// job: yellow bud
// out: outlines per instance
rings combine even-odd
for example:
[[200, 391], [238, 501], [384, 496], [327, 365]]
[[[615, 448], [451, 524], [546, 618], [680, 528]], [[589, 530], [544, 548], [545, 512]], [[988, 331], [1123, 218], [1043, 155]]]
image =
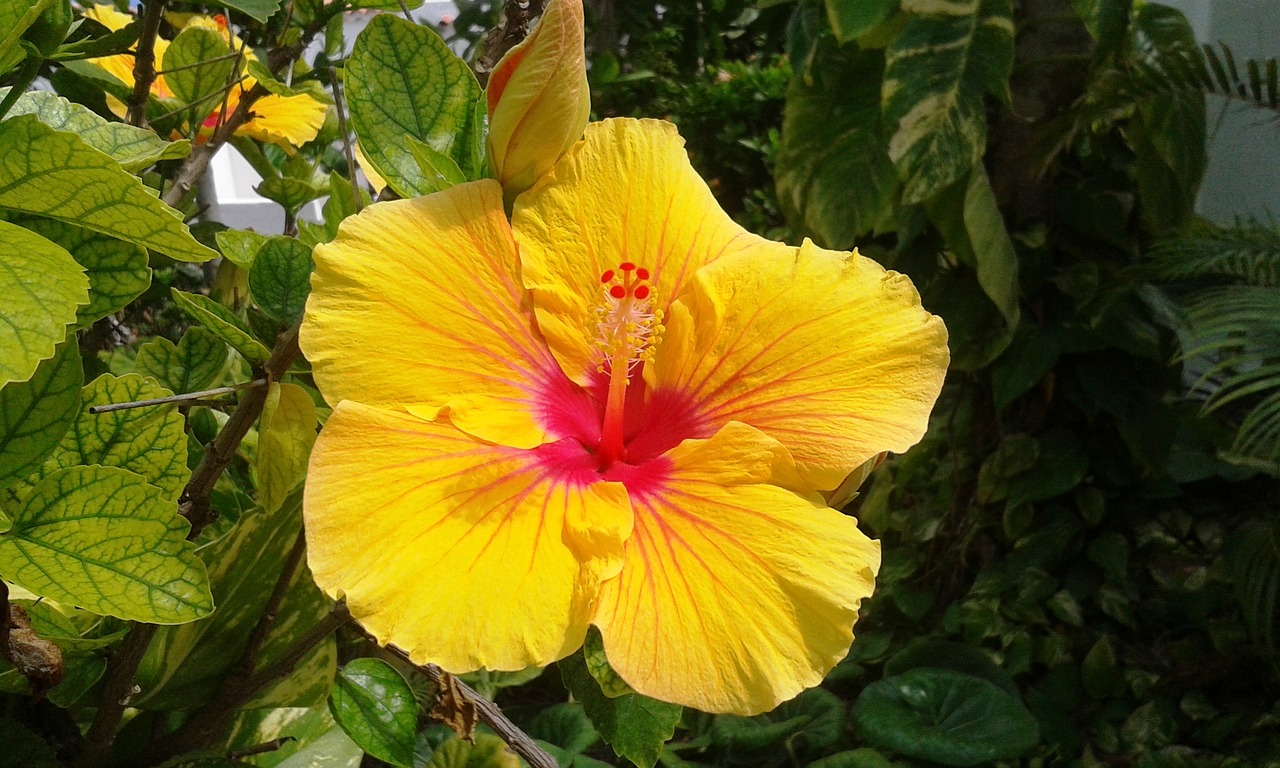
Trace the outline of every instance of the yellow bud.
[[508, 201], [535, 183], [581, 137], [589, 117], [590, 105], [585, 63], [582, 0], [552, 0], [529, 36], [505, 55], [491, 73], [486, 93], [489, 118], [488, 148], [494, 170]]

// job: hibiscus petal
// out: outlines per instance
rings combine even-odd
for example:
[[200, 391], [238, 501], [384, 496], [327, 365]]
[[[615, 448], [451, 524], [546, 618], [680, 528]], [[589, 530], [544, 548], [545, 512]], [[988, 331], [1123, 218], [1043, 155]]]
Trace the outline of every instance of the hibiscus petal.
[[721, 210], [707, 186], [690, 165], [682, 140], [671, 123], [653, 120], [614, 119], [588, 124], [584, 140], [568, 151], [547, 178], [517, 199], [512, 219], [520, 251], [525, 285], [532, 290], [539, 326], [568, 377], [587, 387], [600, 359], [595, 347], [596, 309], [603, 301], [601, 274], [629, 261], [648, 270], [656, 308], [665, 311], [699, 267], [743, 250], [775, 250], [779, 255], [792, 250], [746, 232]]
[[713, 431], [731, 420], [751, 424], [789, 448], [808, 489], [834, 490], [857, 467], [883, 451], [903, 452], [920, 439], [942, 384], [949, 357], [943, 321], [924, 310], [910, 280], [859, 255], [822, 250], [808, 241], [786, 258], [749, 254], [720, 260], [699, 272], [689, 293], [671, 309], [654, 364], [646, 371], [654, 392], [693, 402], [692, 408]]
[[[328, 105], [306, 95], [284, 96], [272, 94], [262, 97], [253, 104], [253, 116], [236, 131], [236, 135], [245, 135], [257, 140], [286, 147], [300, 147], [316, 137], [324, 123]], [[252, 83], [245, 83], [245, 91], [252, 87]], [[235, 107], [229, 104], [228, 113]]]
[[766, 482], [790, 461], [777, 442], [748, 426], [733, 423], [708, 440], [690, 440], [669, 452], [670, 472], [647, 493], [632, 493], [635, 527], [625, 546], [622, 572], [603, 586], [595, 619], [611, 666], [640, 693], [707, 711], [752, 714], [768, 710], [818, 682], [847, 653], [860, 601], [871, 594], [879, 560], [879, 545], [858, 531], [854, 520], [824, 506], [816, 497], [805, 497]]
[[615, 482], [575, 483], [558, 471], [537, 452], [483, 444], [450, 425], [345, 401], [332, 413], [313, 450], [304, 503], [309, 564], [318, 585], [334, 598], [345, 595], [350, 612], [380, 641], [402, 647], [416, 663], [435, 663], [454, 673], [477, 669], [512, 670], [559, 660], [581, 644], [600, 579], [618, 572], [621, 543], [630, 530], [630, 511], [625, 490]]
[[536, 413], [538, 393], [569, 386], [535, 328], [519, 276], [515, 246], [503, 211], [501, 187], [494, 181], [463, 184], [427, 197], [374, 204], [343, 223], [336, 241], [315, 248], [316, 266], [300, 340], [322, 392], [331, 404], [348, 398], [380, 407], [414, 404], [430, 407], [429, 418], [442, 407], [451, 407], [451, 422], [479, 437], [510, 446], [530, 448], [548, 439]]

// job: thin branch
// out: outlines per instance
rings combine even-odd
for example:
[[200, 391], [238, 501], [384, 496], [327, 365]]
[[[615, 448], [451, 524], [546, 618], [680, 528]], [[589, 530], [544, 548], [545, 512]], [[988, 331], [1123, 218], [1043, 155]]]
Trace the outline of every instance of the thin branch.
[[503, 14], [498, 24], [486, 37], [483, 44], [483, 53], [476, 62], [475, 71], [482, 86], [486, 84], [489, 74], [507, 52], [526, 37], [532, 20], [544, 12], [545, 0], [505, 0], [503, 8]]
[[[93, 415], [122, 410], [173, 403], [192, 404], [185, 401], [197, 401], [213, 396], [232, 393], [242, 390], [262, 386], [268, 383], [266, 379], [258, 379], [244, 383], [188, 393], [156, 398], [94, 406], [88, 407], [88, 413]], [[225, 401], [216, 401], [220, 403]]]
[[145, 6], [142, 29], [136, 48], [133, 74], [134, 80], [134, 88], [128, 100], [127, 122], [135, 126], [143, 126], [146, 121], [145, 114], [151, 88], [157, 77], [155, 54], [155, 44], [167, 2], [163, 0], [149, 0]]
[[[338, 602], [312, 629], [292, 646], [287, 654], [270, 666], [255, 674], [243, 668], [244, 659], [223, 684], [214, 700], [192, 713], [184, 725], [174, 732], [163, 736], [162, 743], [157, 743], [149, 758], [153, 765], [177, 756], [213, 747], [222, 739], [232, 723], [237, 712], [251, 699], [274, 682], [290, 674], [311, 651], [351, 618], [344, 604]], [[277, 587], [284, 579], [283, 572]]]
[[[193, 473], [180, 500], [179, 511], [191, 522], [192, 528], [189, 538], [194, 539], [214, 518], [210, 504], [210, 497], [216, 482], [233, 460], [241, 442], [260, 415], [268, 394], [268, 387], [258, 386], [247, 390], [240, 403], [222, 429], [208, 446]], [[262, 368], [268, 381], [278, 381], [283, 377], [298, 354], [298, 328], [296, 324], [278, 338], [269, 360]]]
[[306, 541], [304, 531], [300, 528], [293, 546], [282, 568], [272, 592], [264, 606], [263, 611], [253, 629], [235, 669], [238, 677], [248, 679], [252, 677], [262, 648], [281, 608], [305, 555], [306, 549]]
[[[558, 768], [557, 762], [530, 737], [511, 721], [496, 704], [482, 696], [463, 682], [455, 678], [458, 687], [466, 698], [474, 704], [481, 720], [506, 742], [511, 749], [534, 768]], [[420, 665], [412, 661], [404, 651], [393, 646], [387, 646], [387, 651], [424, 672], [438, 687], [443, 688], [443, 678], [447, 673], [435, 664]]]
[[[84, 749], [74, 765], [78, 768], [93, 768], [102, 764], [109, 754], [123, 713], [136, 689], [134, 678], [138, 667], [158, 628], [155, 624], [135, 623], [108, 662], [102, 697], [86, 737]], [[208, 447], [186, 486], [180, 510], [192, 523], [187, 539], [193, 539], [214, 519], [209, 500], [214, 485], [233, 459], [240, 442], [261, 413], [268, 391], [268, 387], [256, 386], [248, 389], [226, 424]], [[270, 358], [263, 368], [267, 380], [277, 380], [283, 376], [298, 353], [297, 330], [296, 325], [278, 338]]]
[[343, 141], [344, 154], [346, 159], [352, 190], [354, 211], [358, 214], [362, 209], [362, 196], [356, 173], [357, 168], [351, 139], [347, 124], [342, 89], [339, 85], [336, 68], [330, 65], [329, 70], [339, 126]]
[[137, 692], [134, 677], [139, 665], [158, 629], [158, 625], [134, 623], [122, 643], [108, 661], [101, 698], [92, 723], [86, 735], [84, 747], [78, 758], [73, 764], [77, 768], [95, 768], [104, 763], [114, 742], [117, 727], [130, 700]]

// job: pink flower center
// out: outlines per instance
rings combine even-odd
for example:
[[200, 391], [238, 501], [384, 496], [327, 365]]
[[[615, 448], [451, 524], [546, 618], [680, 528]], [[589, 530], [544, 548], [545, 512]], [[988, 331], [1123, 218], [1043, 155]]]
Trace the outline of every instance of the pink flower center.
[[710, 437], [711, 430], [692, 397], [671, 388], [649, 391], [642, 376], [645, 363], [651, 361], [662, 331], [662, 311], [655, 308], [649, 270], [626, 261], [601, 274], [602, 301], [596, 312], [595, 343], [600, 358], [591, 385], [582, 389], [561, 376], [545, 383], [540, 394], [540, 421], [565, 439], [539, 449], [546, 467], [574, 484], [602, 479], [623, 482], [633, 494], [641, 494], [666, 474], [667, 461], [661, 456], [687, 438]]

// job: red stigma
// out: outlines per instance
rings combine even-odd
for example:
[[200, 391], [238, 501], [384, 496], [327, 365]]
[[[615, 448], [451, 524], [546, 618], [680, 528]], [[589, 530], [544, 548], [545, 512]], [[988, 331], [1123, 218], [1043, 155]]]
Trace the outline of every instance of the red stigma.
[[615, 285], [609, 289], [610, 296], [616, 299], [623, 299], [626, 295], [626, 290], [624, 287]]
[[640, 280], [647, 280], [650, 278], [650, 274], [648, 270], [642, 267], [636, 270], [636, 277]]
[[650, 293], [649, 286], [642, 285], [635, 288], [634, 293], [635, 298], [642, 300], [648, 297]]
[[619, 269], [625, 272], [629, 272], [635, 269], [635, 265], [631, 262], [623, 262], [619, 265]]
[[613, 270], [606, 270], [601, 276], [601, 283], [607, 283], [614, 279], [615, 274]]

